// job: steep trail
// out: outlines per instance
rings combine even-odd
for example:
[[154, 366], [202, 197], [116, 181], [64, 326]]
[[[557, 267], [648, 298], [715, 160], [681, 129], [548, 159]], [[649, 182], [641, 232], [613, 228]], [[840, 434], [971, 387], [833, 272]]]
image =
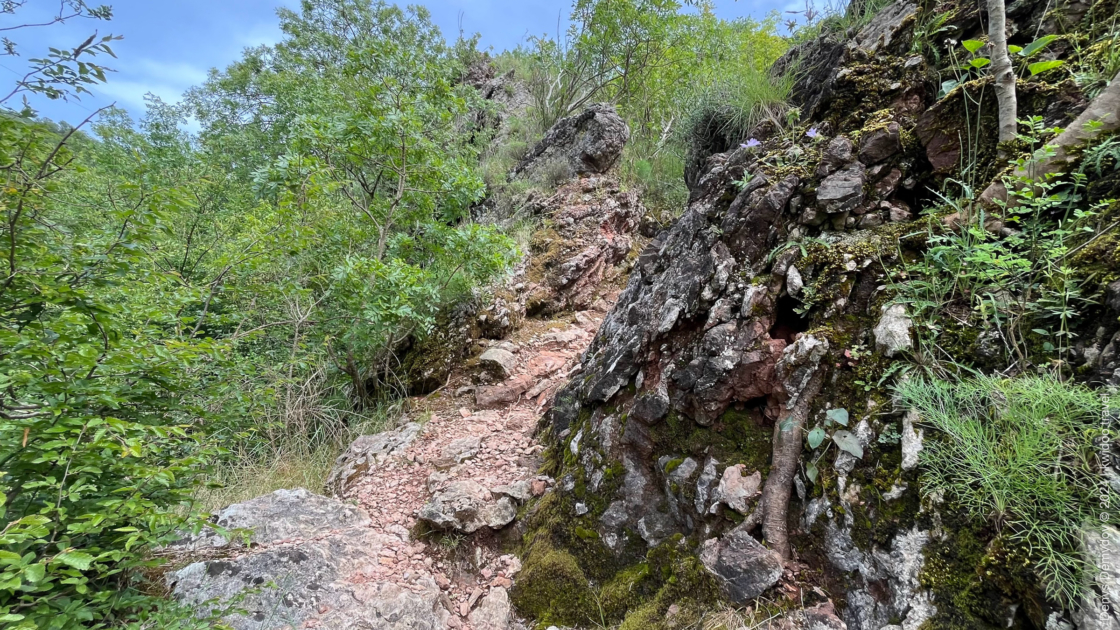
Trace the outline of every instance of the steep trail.
[[[455, 370], [447, 385], [438, 393], [412, 399], [409, 417], [425, 419], [420, 435], [408, 447], [349, 486], [342, 497], [353, 500], [371, 516], [370, 528], [390, 541], [379, 552], [379, 565], [352, 579], [391, 582], [420, 592], [430, 576], [445, 595], [441, 599], [452, 615], [448, 627], [472, 628], [470, 612], [491, 589], [509, 589], [521, 564], [514, 556], [502, 555], [495, 537], [481, 532], [466, 538], [447, 532], [454, 544], [470, 546], [467, 556], [443, 545], [414, 539], [421, 511], [434, 495], [456, 481], [471, 481], [488, 490], [527, 481], [531, 495], [540, 497], [552, 482], [537, 475], [540, 452], [544, 447], [533, 438], [537, 423], [553, 393], [565, 383], [604, 317], [604, 312], [586, 311], [564, 318], [543, 321], [531, 319], [508, 339], [491, 343], [512, 352], [517, 360], [511, 375], [491, 389], [501, 389], [505, 383], [527, 377], [533, 380], [533, 387], [513, 401], [482, 408], [474, 401], [472, 379], [478, 368], [470, 363]], [[616, 294], [599, 304], [612, 305]], [[457, 456], [462, 462], [449, 465]]]

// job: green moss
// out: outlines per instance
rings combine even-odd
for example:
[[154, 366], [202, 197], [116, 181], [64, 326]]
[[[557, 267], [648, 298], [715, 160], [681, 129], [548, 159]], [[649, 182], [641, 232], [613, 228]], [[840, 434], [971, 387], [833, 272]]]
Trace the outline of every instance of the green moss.
[[567, 552], [555, 549], [548, 541], [541, 540], [531, 547], [523, 563], [523, 568], [511, 593], [512, 601], [519, 610], [535, 619], [540, 626], [551, 624], [575, 625], [598, 621], [591, 613], [597, 608], [594, 602], [594, 594], [586, 577], [575, 558]]

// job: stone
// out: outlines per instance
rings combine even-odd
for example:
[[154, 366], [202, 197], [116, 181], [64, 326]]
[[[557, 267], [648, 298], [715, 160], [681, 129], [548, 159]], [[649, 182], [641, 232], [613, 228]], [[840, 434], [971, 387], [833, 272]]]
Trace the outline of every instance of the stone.
[[867, 165], [879, 163], [902, 151], [901, 136], [901, 128], [898, 123], [892, 121], [885, 126], [870, 131], [862, 138], [859, 154], [860, 161]]
[[1106, 291], [1106, 305], [1115, 312], [1120, 312], [1120, 280], [1118, 280], [1109, 284]]
[[876, 193], [882, 198], [886, 198], [893, 194], [897, 189], [902, 177], [902, 172], [897, 168], [892, 168], [891, 171], [875, 184]]
[[790, 266], [786, 274], [786, 285], [787, 291], [791, 296], [795, 297], [799, 296], [804, 286], [804, 281], [798, 269], [794, 266]]
[[911, 333], [912, 321], [907, 314], [905, 306], [901, 304], [890, 304], [882, 307], [882, 313], [879, 321], [873, 330], [877, 348], [888, 357], [893, 357], [898, 353], [912, 348], [913, 344]]
[[754, 539], [745, 531], [736, 528], [718, 539], [709, 539], [703, 543], [699, 554], [702, 565], [716, 578], [724, 595], [736, 604], [744, 604], [765, 592], [781, 578], [783, 566], [780, 556]]
[[882, 216], [877, 212], [872, 212], [860, 217], [858, 225], [860, 229], [873, 229], [882, 225], [883, 221]]
[[538, 177], [547, 169], [558, 163], [565, 164], [573, 175], [606, 173], [616, 164], [630, 136], [630, 130], [611, 104], [591, 104], [583, 113], [559, 120], [512, 171], [513, 176]]
[[440, 456], [432, 462], [437, 468], [444, 469], [450, 468], [463, 462], [473, 458], [478, 454], [481, 447], [481, 438], [474, 436], [470, 436], [454, 440], [443, 449]]
[[469, 534], [485, 527], [500, 529], [511, 522], [516, 518], [516, 508], [510, 498], [506, 496], [499, 497], [495, 502], [489, 490], [472, 480], [463, 480], [450, 483], [445, 489], [434, 494], [419, 512], [419, 518], [437, 528], [447, 530], [454, 530]]
[[481, 407], [493, 407], [504, 404], [515, 402], [536, 383], [532, 376], [523, 374], [515, 377], [499, 385], [479, 387], [475, 392], [475, 403]]
[[748, 514], [749, 501], [759, 494], [762, 480], [760, 471], [756, 471], [749, 475], [743, 475], [746, 467], [743, 463], [726, 468], [718, 485], [713, 495], [713, 505], [708, 511], [713, 514], [717, 513], [717, 507], [721, 503], [744, 515]]
[[[809, 608], [796, 610], [785, 614], [774, 623], [769, 626], [769, 630], [847, 630], [848, 626], [837, 615], [834, 605], [830, 600]], [[888, 626], [879, 630], [889, 630]]]
[[817, 201], [827, 213], [833, 214], [852, 210], [862, 204], [864, 199], [863, 188], [866, 182], [864, 165], [857, 162], [830, 175], [821, 182], [817, 192]]
[[511, 352], [502, 348], [493, 347], [485, 351], [481, 356], [479, 360], [479, 366], [501, 381], [511, 377], [517, 365], [516, 356]]
[[1078, 630], [1120, 630], [1120, 609], [1117, 605], [1120, 601], [1120, 567], [1115, 560], [1120, 557], [1120, 531], [1111, 526], [1105, 526], [1098, 530], [1083, 531], [1082, 536], [1082, 544], [1085, 553], [1100, 570], [1097, 574], [1090, 578], [1092, 587], [1083, 598], [1081, 605], [1073, 615], [1073, 620]]
[[916, 410], [910, 410], [904, 415], [901, 436], [902, 460], [902, 470], [910, 470], [916, 468], [919, 463], [919, 455], [923, 447], [924, 430], [917, 427], [920, 417]]
[[335, 495], [342, 495], [353, 482], [371, 469], [384, 463], [393, 457], [400, 457], [414, 441], [421, 431], [421, 424], [409, 423], [399, 428], [373, 435], [359, 437], [336, 459], [328, 476], [325, 486]]
[[468, 618], [474, 630], [507, 630], [510, 624], [511, 612], [511, 604], [507, 589], [500, 587], [495, 587], [483, 598], [475, 609], [470, 613]]
[[909, 208], [900, 202], [888, 204], [889, 221], [894, 222], [903, 222], [913, 220], [913, 214]]
[[[251, 539], [260, 544], [225, 557], [192, 564], [167, 574], [166, 579], [172, 597], [188, 607], [240, 610], [224, 616], [222, 621], [236, 630], [274, 630], [284, 627], [319, 627], [346, 630], [430, 630], [444, 627], [450, 616], [440, 603], [440, 590], [431, 578], [419, 578], [412, 590], [390, 583], [374, 583], [351, 579], [352, 575], [377, 562], [382, 551], [399, 542], [399, 538], [378, 534], [369, 528], [369, 517], [353, 506], [298, 489], [279, 491], [225, 508], [225, 523], [252, 531]], [[283, 539], [288, 544], [268, 546]], [[227, 541], [222, 546], [233, 546], [239, 543]]]
[[510, 484], [498, 486], [491, 488], [491, 493], [500, 496], [507, 496], [518, 502], [522, 502], [526, 501], [533, 496], [532, 484], [530, 480], [520, 480]]
[[821, 159], [816, 172], [817, 178], [823, 178], [832, 174], [845, 165], [849, 163], [853, 160], [853, 146], [851, 140], [844, 136], [838, 136], [829, 141], [822, 153]]

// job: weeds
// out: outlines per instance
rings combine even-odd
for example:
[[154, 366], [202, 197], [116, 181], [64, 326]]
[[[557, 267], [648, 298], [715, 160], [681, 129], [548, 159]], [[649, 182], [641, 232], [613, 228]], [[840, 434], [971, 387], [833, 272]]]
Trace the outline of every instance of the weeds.
[[921, 452], [924, 496], [946, 498], [975, 518], [989, 522], [1000, 535], [1025, 549], [1049, 597], [1069, 607], [1079, 600], [1085, 583], [1083, 578], [1094, 569], [1080, 551], [1081, 532], [1102, 525], [1098, 512], [1106, 512], [1108, 523], [1116, 523], [1117, 496], [1105, 490], [1109, 506], [1101, 506], [1101, 467], [1094, 444], [1097, 439], [1116, 440], [1115, 430], [1108, 434], [1099, 421], [1104, 402], [1098, 394], [1082, 386], [1036, 376], [1009, 379], [987, 376], [979, 376], [955, 382], [917, 378], [904, 381], [895, 390], [902, 404], [917, 409], [925, 423], [938, 431]]

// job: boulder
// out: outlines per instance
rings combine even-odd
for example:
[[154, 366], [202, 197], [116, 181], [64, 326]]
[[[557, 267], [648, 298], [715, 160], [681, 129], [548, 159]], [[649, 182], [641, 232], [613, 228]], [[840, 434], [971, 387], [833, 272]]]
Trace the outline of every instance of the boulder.
[[182, 604], [204, 610], [226, 607], [236, 610], [222, 618], [234, 630], [274, 630], [285, 627], [318, 627], [345, 630], [432, 630], [444, 628], [450, 616], [440, 601], [440, 590], [430, 578], [421, 578], [411, 590], [394, 584], [352, 579], [354, 574], [371, 565], [377, 565], [380, 550], [401, 542], [399, 538], [378, 534], [369, 529], [369, 517], [353, 506], [302, 490], [281, 490], [223, 510], [218, 523], [252, 530], [253, 547], [225, 558], [193, 563], [166, 576], [171, 595]]
[[880, 320], [873, 330], [877, 348], [883, 352], [887, 357], [892, 357], [902, 351], [909, 350], [913, 344], [911, 333], [912, 321], [908, 316], [904, 305], [898, 304], [891, 304], [883, 306]]
[[817, 177], [823, 178], [832, 174], [853, 160], [853, 146], [851, 140], [844, 136], [838, 136], [829, 141], [823, 152], [816, 173]]
[[505, 495], [494, 500], [491, 491], [471, 479], [451, 483], [443, 490], [435, 493], [431, 499], [419, 512], [420, 519], [439, 529], [459, 531], [470, 534], [484, 527], [489, 527], [496, 530], [506, 526], [516, 518], [516, 508], [512, 500]]
[[507, 589], [500, 587], [495, 587], [481, 600], [476, 608], [469, 614], [468, 618], [474, 630], [506, 630], [510, 627], [511, 613], [511, 604]]
[[783, 571], [783, 564], [780, 556], [757, 541], [745, 531], [736, 528], [718, 539], [710, 539], [704, 542], [700, 551], [700, 559], [705, 568], [716, 578], [724, 595], [736, 604], [743, 604], [757, 597], [779, 581]]
[[862, 138], [859, 154], [860, 161], [867, 165], [879, 163], [902, 151], [901, 134], [901, 128], [898, 123], [892, 121], [885, 126], [870, 131]]
[[445, 469], [453, 467], [476, 456], [481, 448], [481, 438], [474, 435], [454, 440], [446, 446], [445, 446], [440, 455], [433, 463], [438, 469]]
[[407, 449], [415, 440], [421, 430], [421, 424], [409, 423], [399, 428], [368, 436], [361, 436], [354, 441], [343, 454], [336, 459], [329, 474], [325, 486], [335, 495], [342, 495], [351, 483], [373, 468], [382, 464], [390, 458], [402, 456]]
[[834, 173], [823, 180], [817, 191], [817, 200], [826, 212], [833, 214], [852, 210], [862, 204], [864, 199], [863, 188], [866, 181], [864, 164], [856, 162]]
[[572, 175], [599, 174], [608, 172], [617, 162], [630, 135], [629, 127], [610, 104], [591, 104], [583, 113], [559, 120], [513, 170], [512, 175], [523, 177], [541, 177], [547, 169], [556, 169], [558, 164], [566, 166]]
[[484, 351], [479, 360], [479, 365], [486, 371], [499, 380], [504, 380], [511, 377], [517, 365], [517, 360], [515, 355], [507, 350], [493, 347]]

